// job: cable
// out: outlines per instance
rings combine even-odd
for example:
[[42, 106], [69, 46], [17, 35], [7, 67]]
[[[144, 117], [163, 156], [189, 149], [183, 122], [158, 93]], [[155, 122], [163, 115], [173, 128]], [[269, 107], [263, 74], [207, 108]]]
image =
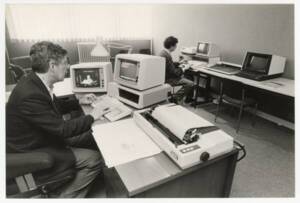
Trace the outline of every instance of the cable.
[[239, 158], [237, 159], [237, 163], [238, 162], [245, 158], [246, 154], [247, 154], [245, 148], [244, 144], [241, 143], [236, 140], [234, 140], [234, 144], [236, 144], [239, 151], [243, 151], [243, 155]]

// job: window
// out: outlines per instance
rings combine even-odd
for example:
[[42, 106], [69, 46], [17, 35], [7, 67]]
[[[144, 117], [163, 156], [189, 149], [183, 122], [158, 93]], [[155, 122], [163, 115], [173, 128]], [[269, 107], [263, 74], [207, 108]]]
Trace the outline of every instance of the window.
[[132, 39], [145, 38], [150, 39], [152, 35], [152, 6], [143, 4], [138, 5], [134, 4], [68, 4], [7, 4], [6, 9], [6, 22], [11, 40], [60, 40], [83, 39], [89, 39], [98, 37], [102, 37], [104, 39]]

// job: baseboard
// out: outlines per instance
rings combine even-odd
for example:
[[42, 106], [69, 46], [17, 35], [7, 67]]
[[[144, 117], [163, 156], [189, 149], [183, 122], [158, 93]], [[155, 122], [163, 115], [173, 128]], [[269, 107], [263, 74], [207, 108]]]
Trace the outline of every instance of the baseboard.
[[[283, 126], [289, 129], [294, 130], [295, 130], [295, 123], [293, 123], [289, 121], [283, 119], [272, 115], [259, 110], [257, 110], [257, 116], [258, 116], [274, 123], [280, 126]], [[252, 113], [254, 109], [250, 108], [248, 109], [246, 109], [246, 111]], [[214, 98], [217, 98], [218, 95], [213, 93], [213, 94], [210, 95]]]
[[275, 123], [280, 126], [283, 126], [290, 129], [295, 130], [295, 124], [291, 122], [280, 118], [266, 113], [258, 110], [257, 112], [257, 116], [261, 117], [265, 119]]

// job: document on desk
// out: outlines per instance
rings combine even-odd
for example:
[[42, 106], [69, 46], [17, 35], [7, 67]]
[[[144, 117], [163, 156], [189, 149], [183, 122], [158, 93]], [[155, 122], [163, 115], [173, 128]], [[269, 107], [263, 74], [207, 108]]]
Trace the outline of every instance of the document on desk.
[[278, 82], [268, 81], [267, 82], [263, 82], [262, 84], [268, 86], [269, 86], [273, 88], [278, 88], [284, 86], [284, 85]]
[[58, 82], [53, 85], [53, 92], [55, 95], [55, 96], [59, 97], [69, 95], [75, 94], [72, 91], [72, 83], [71, 78], [65, 78], [64, 81]]
[[111, 123], [96, 125], [93, 128], [93, 135], [106, 163], [107, 167], [113, 167], [118, 165], [127, 163], [135, 160], [147, 157], [152, 156], [161, 152], [161, 150], [135, 123], [133, 119], [127, 119]]

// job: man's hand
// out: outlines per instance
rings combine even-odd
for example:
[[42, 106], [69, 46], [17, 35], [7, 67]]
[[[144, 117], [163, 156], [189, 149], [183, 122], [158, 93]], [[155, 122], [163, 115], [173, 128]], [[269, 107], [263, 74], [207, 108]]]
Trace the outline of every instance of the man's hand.
[[97, 100], [97, 99], [96, 95], [92, 94], [86, 94], [84, 95], [79, 99], [79, 103], [82, 104], [91, 104]]
[[109, 108], [105, 108], [101, 105], [95, 105], [93, 109], [90, 113], [90, 114], [94, 119], [95, 121], [99, 119], [106, 113], [109, 111]]
[[190, 64], [181, 64], [181, 67], [183, 71], [184, 72], [191, 67]]

